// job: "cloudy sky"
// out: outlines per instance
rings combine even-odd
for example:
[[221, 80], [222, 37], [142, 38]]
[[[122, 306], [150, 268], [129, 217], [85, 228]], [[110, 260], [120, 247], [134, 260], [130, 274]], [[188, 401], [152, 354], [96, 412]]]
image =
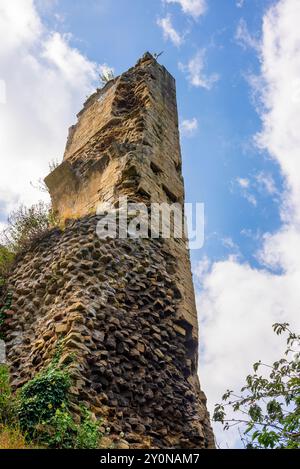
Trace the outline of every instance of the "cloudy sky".
[[[200, 323], [200, 377], [211, 409], [227, 388], [238, 389], [253, 363], [260, 359], [270, 361], [279, 357], [284, 345], [272, 332], [271, 325], [277, 321], [286, 321], [299, 331], [300, 273], [300, 0], [0, 0], [0, 224], [4, 224], [9, 211], [20, 203], [30, 204], [44, 197], [34, 186], [37, 180], [47, 174], [49, 161], [62, 159], [67, 132], [84, 100], [99, 84], [98, 73], [111, 67], [117, 75], [132, 66], [145, 51], [164, 52], [159, 59], [176, 78], [186, 193], [186, 201], [205, 203], [205, 245], [201, 250], [191, 251]], [[217, 441], [221, 447], [233, 447], [239, 444], [236, 432], [224, 433], [216, 426]]]

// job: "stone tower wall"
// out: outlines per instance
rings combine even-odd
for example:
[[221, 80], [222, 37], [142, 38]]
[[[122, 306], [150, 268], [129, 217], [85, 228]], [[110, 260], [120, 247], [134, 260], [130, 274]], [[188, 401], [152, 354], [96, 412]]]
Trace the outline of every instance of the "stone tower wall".
[[69, 367], [74, 383], [71, 392], [74, 412], [82, 400], [98, 416], [104, 419], [116, 436], [122, 431], [131, 447], [175, 447], [206, 448], [214, 445], [204, 394], [200, 389], [197, 373], [198, 343], [197, 317], [189, 256], [185, 239], [98, 239], [95, 229], [102, 216], [96, 214], [97, 203], [109, 202], [117, 208], [118, 196], [127, 196], [129, 200], [142, 201], [148, 206], [153, 202], [184, 203], [184, 198], [174, 78], [148, 53], [137, 65], [96, 92], [88, 99], [78, 117], [78, 123], [70, 129], [63, 163], [46, 178], [54, 208], [64, 228], [53, 230], [33, 245], [17, 262], [8, 285], [14, 297], [7, 322], [7, 351], [15, 389], [19, 387], [50, 362], [58, 342], [64, 347], [60, 363], [70, 363], [72, 355], [77, 358]]

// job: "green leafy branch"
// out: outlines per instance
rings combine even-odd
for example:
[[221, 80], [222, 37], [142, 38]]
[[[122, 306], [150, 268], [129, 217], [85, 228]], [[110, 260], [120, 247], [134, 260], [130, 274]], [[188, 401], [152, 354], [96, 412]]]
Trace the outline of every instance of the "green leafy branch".
[[[247, 376], [245, 385], [238, 394], [230, 389], [222, 396], [223, 403], [215, 405], [213, 420], [223, 424], [225, 430], [240, 424], [244, 428], [242, 440], [246, 448], [300, 448], [300, 340], [300, 336], [291, 331], [287, 323], [281, 324], [277, 323], [273, 325], [274, 333], [280, 336], [283, 332], [287, 335], [285, 357], [269, 365], [259, 361], [253, 365], [254, 374]], [[238, 417], [227, 418], [228, 409], [232, 410]], [[260, 369], [268, 370], [268, 376], [257, 374]]]

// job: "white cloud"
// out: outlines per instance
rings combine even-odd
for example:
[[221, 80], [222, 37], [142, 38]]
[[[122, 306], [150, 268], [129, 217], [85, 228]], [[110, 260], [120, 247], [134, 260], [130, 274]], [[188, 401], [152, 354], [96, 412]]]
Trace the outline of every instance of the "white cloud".
[[90, 61], [70, 45], [71, 35], [63, 35], [46, 27], [39, 16], [33, 0], [22, 0], [22, 2], [14, 2], [10, 0], [0, 0], [0, 50], [1, 78], [6, 84], [6, 105], [0, 105], [0, 153], [2, 161], [0, 176], [1, 197], [3, 210], [10, 210], [19, 202], [29, 204], [46, 197], [30, 185], [30, 181], [35, 181], [48, 174], [48, 161], [55, 159], [62, 159], [68, 128], [74, 121], [77, 113], [86, 97], [93, 89], [98, 78], [99, 66]]
[[181, 122], [180, 127], [180, 131], [182, 136], [190, 137], [194, 135], [196, 132], [198, 128], [198, 123], [197, 118], [193, 117], [195, 118], [190, 119], [186, 119]]
[[164, 38], [167, 39], [171, 40], [176, 47], [180, 46], [183, 42], [183, 38], [176, 30], [172, 24], [171, 17], [172, 16], [168, 15], [167, 16], [163, 18], [159, 18], [157, 21], [158, 26], [162, 27]]
[[201, 260], [197, 262], [195, 266], [193, 268], [193, 273], [196, 283], [201, 284], [202, 280], [203, 280], [210, 270], [212, 264], [208, 256], [204, 256]]
[[33, 5], [33, 2], [29, 0], [25, 0], [22, 2], [14, 2], [6, 0], [2, 0], [0, 6], [0, 29], [1, 33], [0, 50], [0, 58], [5, 57], [16, 51], [18, 49], [24, 49], [33, 44], [34, 40], [42, 33], [42, 25], [39, 17]]
[[259, 42], [255, 37], [251, 35], [248, 29], [247, 24], [244, 19], [240, 19], [236, 32], [235, 38], [239, 45], [245, 49], [251, 48], [257, 50], [259, 50], [259, 46], [260, 46]]
[[250, 178], [252, 179], [246, 178], [238, 177], [231, 186], [231, 190], [234, 191], [236, 183], [240, 191], [240, 193], [252, 206], [257, 206], [257, 199], [253, 192], [258, 193], [263, 195], [270, 196], [274, 196], [274, 200], [278, 202], [277, 196], [280, 195], [273, 178], [271, 174], [261, 171]]
[[250, 184], [250, 183], [249, 179], [245, 178], [237, 178], [237, 183], [238, 183], [240, 187], [244, 188], [248, 188]]
[[266, 173], [262, 171], [257, 174], [256, 174], [255, 178], [259, 189], [265, 192], [270, 195], [274, 195], [278, 193], [275, 182], [271, 174]]
[[272, 8], [265, 17], [263, 26], [264, 36], [264, 46], [262, 50], [262, 74], [260, 83], [263, 108], [262, 116], [263, 128], [257, 139], [258, 144], [263, 148], [267, 149], [276, 162], [278, 162], [286, 181], [288, 189], [285, 194], [285, 208], [289, 206], [290, 212], [282, 213], [283, 218], [300, 222], [300, 163], [299, 152], [300, 136], [299, 132], [300, 124], [300, 57], [299, 53], [300, 31], [296, 26], [300, 18], [300, 4], [297, 0], [279, 1], [277, 8]]
[[224, 247], [231, 250], [231, 251], [236, 250], [238, 251], [238, 246], [234, 242], [231, 237], [226, 237], [222, 239], [222, 243]]
[[[252, 371], [250, 365], [262, 358], [266, 363], [280, 357], [281, 352], [278, 339], [274, 337], [271, 328], [273, 323], [287, 320], [295, 325], [300, 297], [299, 289], [295, 288], [300, 279], [299, 275], [287, 282], [284, 277], [275, 276], [266, 271], [253, 269], [247, 264], [238, 263], [236, 258], [230, 258], [226, 261], [215, 263], [211, 271], [205, 278], [202, 292], [199, 296], [197, 301], [199, 313], [202, 320], [200, 327], [202, 354], [200, 368], [200, 375], [203, 388], [207, 394], [211, 411], [215, 402], [219, 402], [222, 394], [229, 388], [238, 391], [248, 373]], [[217, 434], [218, 441], [223, 447], [229, 436], [219, 430]], [[237, 434], [234, 439], [239, 439]]]
[[246, 200], [252, 205], [256, 207], [257, 205], [257, 201], [256, 197], [252, 194], [248, 192], [244, 192], [243, 195]]
[[181, 5], [182, 11], [186, 14], [191, 16], [195, 19], [202, 15], [206, 12], [207, 7], [206, 2], [206, 0], [166, 0], [167, 3], [177, 3]]
[[6, 84], [4, 80], [0, 79], [0, 104], [6, 104]]
[[256, 198], [253, 193], [250, 192], [251, 186], [250, 180], [247, 178], [243, 178], [239, 177], [235, 181], [239, 188], [242, 196], [252, 205], [255, 206], [257, 206], [257, 202]]
[[180, 62], [178, 65], [180, 70], [184, 72], [190, 84], [196, 87], [202, 87], [208, 90], [210, 90], [214, 84], [218, 81], [219, 77], [216, 73], [209, 75], [204, 74], [205, 60], [205, 50], [202, 49], [197, 52], [194, 57], [191, 58], [189, 62], [185, 65]]
[[244, 6], [245, 0], [238, 0], [236, 1], [236, 5], [238, 8], [242, 8]]
[[[259, 254], [261, 269], [254, 268], [231, 258], [221, 262], [216, 262], [203, 281], [203, 292], [198, 301], [199, 313], [202, 320], [201, 337], [203, 351], [200, 370], [202, 385], [208, 396], [211, 409], [214, 403], [220, 401], [220, 396], [229, 387], [236, 390], [243, 384], [245, 376], [251, 371], [250, 365], [260, 359], [270, 363], [282, 355], [283, 348], [279, 347], [280, 340], [272, 333], [271, 325], [276, 322], [289, 322], [293, 328], [299, 331], [300, 277], [300, 164], [299, 152], [300, 144], [300, 102], [299, 95], [300, 57], [299, 53], [300, 35], [299, 23], [300, 17], [300, 2], [296, 0], [280, 0], [266, 12], [263, 22], [263, 33], [260, 46], [261, 76], [256, 82], [262, 102], [259, 112], [262, 122], [262, 129], [257, 138], [258, 144], [268, 152], [278, 164], [285, 179], [286, 189], [282, 195], [283, 202], [281, 211], [282, 225], [278, 231], [272, 234], [267, 233], [260, 238], [261, 246]], [[223, 447], [228, 437], [218, 429], [217, 437]], [[234, 431], [229, 437], [230, 445], [236, 445], [239, 437]], [[272, 196], [275, 189], [270, 181], [263, 184]], [[280, 274], [273, 273], [275, 267]], [[259, 182], [264, 180], [261, 176]]]

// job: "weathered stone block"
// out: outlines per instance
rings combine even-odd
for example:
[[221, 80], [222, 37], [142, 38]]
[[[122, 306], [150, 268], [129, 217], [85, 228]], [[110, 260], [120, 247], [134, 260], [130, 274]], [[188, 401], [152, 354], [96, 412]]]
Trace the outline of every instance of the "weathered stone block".
[[118, 196], [125, 196], [134, 201], [183, 204], [184, 198], [174, 78], [150, 54], [146, 54], [135, 66], [97, 91], [87, 100], [75, 126], [70, 131], [63, 163], [46, 178], [54, 208], [65, 227], [62, 231], [54, 230], [33, 246], [26, 255], [18, 259], [8, 285], [14, 292], [7, 330], [7, 358], [11, 368], [13, 388], [18, 388], [52, 360], [58, 345], [62, 347], [61, 364], [67, 365], [72, 378], [71, 401], [73, 413], [79, 415], [79, 402], [85, 402], [112, 432], [109, 442], [119, 439], [120, 430], [124, 433], [124, 441], [119, 442], [122, 448], [213, 448], [214, 443], [205, 401], [197, 376], [197, 317], [188, 250], [184, 239], [98, 239], [95, 229], [100, 218], [95, 213], [98, 202], [112, 202], [119, 217]]

